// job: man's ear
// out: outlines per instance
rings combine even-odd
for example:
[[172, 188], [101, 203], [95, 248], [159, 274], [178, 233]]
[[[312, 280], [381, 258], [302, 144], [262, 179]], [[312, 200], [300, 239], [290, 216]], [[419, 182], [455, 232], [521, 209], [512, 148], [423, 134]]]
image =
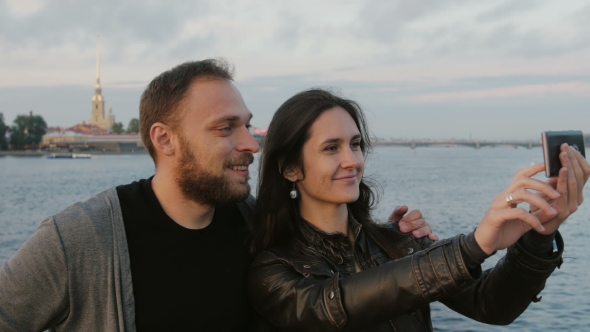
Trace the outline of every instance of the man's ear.
[[155, 150], [162, 154], [166, 156], [172, 156], [175, 152], [175, 148], [177, 147], [175, 134], [174, 135], [171, 127], [167, 125], [160, 122], [156, 122], [151, 126], [150, 131], [150, 138], [154, 146]]
[[283, 170], [283, 176], [288, 180], [291, 182], [296, 182], [303, 179], [303, 175], [299, 168], [294, 166], [290, 166]]

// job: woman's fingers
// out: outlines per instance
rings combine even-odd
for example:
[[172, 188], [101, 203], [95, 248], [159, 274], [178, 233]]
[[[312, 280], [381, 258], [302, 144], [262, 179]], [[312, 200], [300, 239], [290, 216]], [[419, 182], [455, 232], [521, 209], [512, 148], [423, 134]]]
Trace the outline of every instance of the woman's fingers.
[[513, 200], [517, 203], [522, 202], [514, 199], [514, 193], [520, 190], [532, 189], [537, 191], [552, 199], [556, 199], [559, 197], [559, 193], [548, 183], [535, 179], [530, 177], [546, 169], [544, 164], [536, 164], [531, 166], [518, 170], [512, 179], [507, 189], [499, 196], [503, 196], [498, 200], [499, 204], [497, 207], [501, 207], [501, 205], [507, 204], [507, 195], [512, 194]]
[[521, 177], [530, 177], [545, 170], [545, 167], [543, 163], [539, 163], [541, 164], [535, 164], [525, 168], [518, 170], [515, 175], [514, 178]]
[[518, 219], [526, 223], [533, 228], [538, 232], [542, 232], [546, 230], [545, 229], [537, 217], [531, 214], [527, 211], [523, 209], [518, 209], [517, 214], [518, 216], [513, 219]]
[[524, 189], [520, 189], [512, 193], [512, 197], [514, 201], [519, 203], [521, 202], [525, 202], [542, 210], [549, 216], [553, 216], [558, 213], [547, 201], [538, 195], [530, 192]]
[[[530, 213], [526, 210], [522, 208], [513, 208], [515, 209], [497, 210], [495, 212], [497, 217], [500, 223], [497, 227], [502, 227], [506, 223], [512, 220], [519, 220], [523, 222], [530, 227], [540, 232], [546, 230], [542, 224], [537, 217]], [[529, 228], [522, 230], [525, 232], [529, 230]]]
[[559, 172], [557, 180], [557, 185], [556, 189], [561, 195], [561, 197], [557, 199], [557, 210], [561, 213], [568, 210], [570, 193], [568, 189], [568, 176], [569, 172], [567, 168], [562, 168]]
[[590, 164], [584, 157], [580, 152], [576, 151], [574, 154], [578, 163], [582, 169], [584, 174], [583, 180], [585, 185], [588, 180], [590, 176]]
[[[577, 194], [579, 182], [585, 180], [585, 174], [584, 165], [580, 164], [575, 154], [570, 154], [569, 148], [560, 154], [560, 159], [564, 167], [560, 171], [557, 179], [551, 179], [545, 182], [530, 177], [544, 170], [544, 164], [538, 164], [519, 170], [514, 177], [507, 189], [495, 198], [488, 212], [476, 230], [476, 240], [485, 252], [497, 249], [502, 249], [514, 243], [523, 234], [531, 229], [535, 229], [538, 233], [547, 234], [552, 232], [572, 213], [572, 201], [574, 201], [577, 209]], [[521, 208], [511, 208], [511, 204], [516, 204], [522, 202], [529, 203], [535, 212], [531, 213]], [[573, 168], [574, 160], [569, 157], [575, 158], [578, 168], [577, 174]], [[547, 224], [548, 229], [542, 224], [540, 218]]]
[[539, 220], [547, 221], [543, 226], [547, 229], [539, 233], [547, 235], [553, 233], [563, 222], [572, 213], [569, 209], [570, 202], [569, 198], [568, 187], [568, 171], [566, 168], [562, 168], [559, 172], [557, 179], [556, 187], [557, 191], [561, 193], [561, 197], [555, 201], [557, 212], [558, 210], [558, 215], [552, 217], [543, 215], [543, 213], [535, 213], [535, 214]]
[[584, 182], [584, 173], [582, 168], [577, 158], [576, 157], [577, 152], [573, 147], [569, 146], [568, 145], [567, 154], [568, 152], [568, 157], [571, 167], [573, 170], [578, 184], [583, 184]]
[[567, 168], [567, 176], [568, 206], [570, 213], [576, 211], [578, 206], [578, 187], [576, 175], [573, 169], [572, 163], [570, 162], [569, 153], [571, 152], [568, 147], [565, 152], [561, 152], [559, 157], [562, 163], [563, 168]]
[[584, 196], [581, 194], [584, 189], [584, 172], [582, 169], [582, 167], [578, 161], [578, 158], [576, 158], [576, 149], [570, 146], [566, 145], [566, 149], [569, 162], [569, 168], [573, 173], [575, 177], [576, 187], [576, 192], [577, 194], [575, 203], [581, 205], [584, 200]]
[[557, 187], [558, 177], [552, 177], [550, 178], [545, 182], [553, 188], [556, 189]]
[[583, 188], [586, 181], [584, 171], [581, 164], [576, 156], [581, 154], [577, 150], [570, 146], [567, 147], [568, 153], [568, 158], [570, 163], [570, 167], [575, 175], [577, 187], [577, 203], [579, 207], [583, 202]]
[[[549, 183], [528, 177], [521, 177], [514, 180], [504, 192], [512, 193], [514, 198], [514, 193], [520, 190], [532, 189], [537, 191], [543, 194], [552, 199], [556, 199], [560, 196], [559, 192], [554, 189]], [[519, 201], [515, 201], [519, 203]]]

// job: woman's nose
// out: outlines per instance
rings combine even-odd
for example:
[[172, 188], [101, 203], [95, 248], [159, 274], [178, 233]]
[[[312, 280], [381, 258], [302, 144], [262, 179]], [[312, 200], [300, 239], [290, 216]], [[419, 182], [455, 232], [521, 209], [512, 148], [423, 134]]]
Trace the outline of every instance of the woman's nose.
[[355, 151], [351, 150], [352, 149], [347, 149], [341, 163], [342, 168], [346, 168], [355, 169], [359, 167], [361, 163], [360, 157], [356, 155]]

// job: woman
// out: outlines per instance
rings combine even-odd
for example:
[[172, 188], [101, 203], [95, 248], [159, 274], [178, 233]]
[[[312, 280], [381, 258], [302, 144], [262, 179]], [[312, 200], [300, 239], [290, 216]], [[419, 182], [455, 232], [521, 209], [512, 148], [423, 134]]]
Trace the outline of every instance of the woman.
[[[433, 243], [428, 239], [417, 239], [399, 232], [394, 225], [379, 226], [372, 221], [370, 211], [376, 199], [371, 187], [363, 177], [364, 161], [370, 147], [367, 128], [361, 108], [353, 101], [342, 99], [327, 91], [316, 89], [302, 92], [289, 99], [277, 110], [270, 124], [261, 159], [256, 216], [261, 227], [255, 232], [252, 247], [257, 256], [249, 273], [248, 288], [255, 306], [265, 319], [282, 330], [307, 331], [363, 330], [370, 331], [432, 331], [429, 303], [437, 300], [463, 315], [491, 324], [508, 324], [521, 314], [543, 288], [546, 279], [560, 263], [564, 244], [555, 229], [581, 204], [581, 189], [590, 174], [590, 166], [581, 156], [566, 146], [562, 146], [561, 161], [564, 166], [553, 186], [530, 177], [543, 170], [543, 165], [535, 165], [519, 171], [505, 191], [499, 194], [474, 232]], [[508, 253], [493, 269], [482, 273], [480, 264], [498, 249], [508, 248]], [[515, 205], [525, 201], [533, 207], [533, 214]], [[554, 239], [559, 247], [556, 252], [551, 250]]]

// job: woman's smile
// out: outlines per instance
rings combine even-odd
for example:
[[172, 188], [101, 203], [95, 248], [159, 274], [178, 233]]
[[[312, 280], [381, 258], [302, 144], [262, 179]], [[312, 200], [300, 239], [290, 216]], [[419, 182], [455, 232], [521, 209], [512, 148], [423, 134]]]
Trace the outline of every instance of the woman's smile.
[[339, 177], [334, 178], [334, 180], [339, 181], [350, 183], [352, 183], [356, 182], [357, 178], [357, 176], [356, 174], [352, 174], [352, 175], [339, 176]]

